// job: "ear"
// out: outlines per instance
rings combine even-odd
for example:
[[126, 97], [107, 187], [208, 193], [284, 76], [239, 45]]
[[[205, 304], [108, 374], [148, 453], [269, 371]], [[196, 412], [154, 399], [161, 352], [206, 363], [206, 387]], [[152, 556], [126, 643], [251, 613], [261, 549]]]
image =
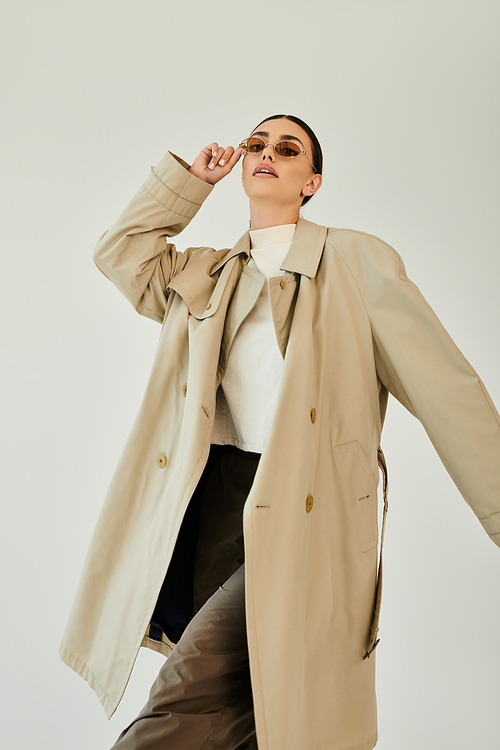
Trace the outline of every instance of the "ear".
[[319, 174], [315, 174], [310, 181], [306, 183], [301, 192], [302, 196], [310, 196], [317, 192], [320, 188], [322, 184], [322, 176]]

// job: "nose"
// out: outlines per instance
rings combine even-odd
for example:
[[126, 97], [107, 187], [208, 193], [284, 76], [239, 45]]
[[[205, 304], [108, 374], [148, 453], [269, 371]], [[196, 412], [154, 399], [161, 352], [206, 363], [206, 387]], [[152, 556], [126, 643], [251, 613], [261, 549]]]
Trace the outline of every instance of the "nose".
[[268, 160], [271, 161], [275, 161], [276, 157], [276, 155], [274, 149], [274, 145], [271, 143], [267, 143], [262, 153], [262, 160], [265, 161], [267, 155]]

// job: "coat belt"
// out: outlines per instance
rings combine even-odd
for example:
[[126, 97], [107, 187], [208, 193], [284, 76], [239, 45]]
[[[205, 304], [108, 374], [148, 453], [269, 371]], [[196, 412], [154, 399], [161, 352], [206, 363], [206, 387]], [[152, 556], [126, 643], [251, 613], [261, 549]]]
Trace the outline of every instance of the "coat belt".
[[383, 475], [383, 498], [384, 502], [381, 534], [380, 553], [376, 588], [375, 601], [371, 625], [370, 630], [370, 634], [364, 659], [368, 658], [381, 640], [377, 637], [379, 629], [379, 622], [381, 605], [382, 585], [382, 574], [383, 570], [382, 561], [383, 546], [384, 540], [386, 520], [388, 508], [388, 476], [387, 467], [384, 454], [380, 446], [378, 449], [378, 463]]

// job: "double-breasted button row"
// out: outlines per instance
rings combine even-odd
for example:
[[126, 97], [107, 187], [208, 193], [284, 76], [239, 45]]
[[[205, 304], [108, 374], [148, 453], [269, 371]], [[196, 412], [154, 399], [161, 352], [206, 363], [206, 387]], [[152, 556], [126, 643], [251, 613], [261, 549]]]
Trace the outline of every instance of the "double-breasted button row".
[[160, 453], [157, 458], [157, 465], [161, 468], [165, 468], [166, 464], [167, 464], [167, 460], [166, 456], [162, 453]]
[[312, 495], [308, 495], [307, 499], [306, 500], [306, 512], [308, 513], [312, 510], [314, 502], [314, 499]]

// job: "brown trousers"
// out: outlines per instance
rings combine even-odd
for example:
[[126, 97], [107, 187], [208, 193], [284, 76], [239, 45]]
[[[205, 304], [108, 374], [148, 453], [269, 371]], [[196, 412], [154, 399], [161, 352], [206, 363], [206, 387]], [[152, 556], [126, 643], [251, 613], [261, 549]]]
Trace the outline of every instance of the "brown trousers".
[[257, 750], [245, 620], [245, 575], [242, 522], [243, 505], [250, 489], [260, 456], [229, 446], [213, 446], [207, 468], [197, 490], [201, 494], [198, 539], [196, 553], [194, 587], [194, 614], [164, 665], [151, 689], [148, 702], [135, 720], [122, 733], [111, 750]]

